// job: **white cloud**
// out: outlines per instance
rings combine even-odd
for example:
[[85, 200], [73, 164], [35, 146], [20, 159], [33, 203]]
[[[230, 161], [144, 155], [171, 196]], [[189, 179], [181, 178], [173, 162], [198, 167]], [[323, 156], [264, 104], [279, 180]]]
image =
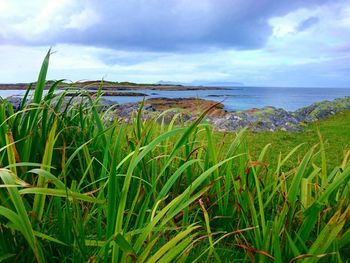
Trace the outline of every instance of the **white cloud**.
[[8, 9], [8, 4], [4, 1], [6, 0], [0, 0], [0, 12], [2, 12], [6, 11], [7, 7]]
[[[313, 57], [306, 57], [301, 53], [298, 57], [294, 54], [285, 54], [280, 49], [273, 54], [267, 50], [245, 51], [223, 50], [214, 52], [190, 54], [162, 53], [162, 55], [156, 55], [152, 53], [119, 51], [103, 48], [66, 45], [58, 45], [53, 48], [54, 53], [51, 57], [48, 75], [48, 79], [66, 79], [74, 81], [86, 79], [93, 80], [105, 79], [118, 81], [155, 82], [161, 80], [180, 81], [189, 82], [195, 80], [222, 81], [235, 81], [242, 82], [247, 85], [282, 86], [310, 86], [325, 85], [345, 86], [350, 82], [350, 77], [340, 71], [346, 71], [346, 61], [339, 58], [327, 57], [321, 60]], [[8, 61], [8, 63], [0, 63], [0, 82], [20, 82], [35, 81], [40, 68], [41, 62], [47, 51], [47, 47], [0, 46], [0, 61]], [[105, 63], [103, 58], [107, 55], [113, 56], [113, 63]], [[125, 64], [123, 60], [127, 60], [131, 58], [132, 62]], [[343, 66], [339, 68], [340, 62]]]
[[95, 24], [99, 21], [99, 17], [98, 14], [91, 9], [89, 8], [84, 9], [84, 10], [77, 14], [73, 14], [70, 18], [69, 22], [65, 26], [65, 28], [69, 28], [74, 29], [83, 30]]
[[339, 21], [339, 25], [343, 27], [348, 28], [350, 27], [350, 5], [348, 6], [346, 6], [342, 8], [340, 12], [341, 12], [340, 18]]
[[287, 36], [288, 34], [297, 33], [298, 31], [298, 26], [304, 21], [310, 18], [319, 16], [320, 14], [320, 9], [318, 8], [314, 9], [308, 9], [302, 8], [297, 10], [280, 17], [274, 17], [269, 20], [269, 24], [271, 25], [273, 30], [273, 35], [271, 36], [278, 38]]
[[[92, 9], [88, 7], [88, 2], [81, 0], [72, 1], [70, 0], [53, 0], [45, 1], [38, 0], [34, 1], [14, 1], [9, 4], [4, 6], [8, 12], [0, 13], [0, 22], [2, 26], [0, 29], [0, 35], [10, 39], [24, 39], [30, 42], [36, 42], [38, 38], [48, 38], [60, 32], [66, 28], [83, 30], [94, 24], [98, 21], [98, 16]], [[2, 5], [0, 1], [0, 11]]]

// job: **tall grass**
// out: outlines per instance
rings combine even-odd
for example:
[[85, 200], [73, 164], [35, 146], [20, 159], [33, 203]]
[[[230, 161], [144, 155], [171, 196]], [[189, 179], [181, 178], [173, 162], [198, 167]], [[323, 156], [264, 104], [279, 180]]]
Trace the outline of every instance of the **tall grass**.
[[346, 262], [350, 256], [350, 232], [349, 227], [350, 205], [349, 190], [350, 168], [350, 150], [345, 154], [343, 162], [329, 173], [326, 165], [327, 157], [321, 134], [319, 144], [310, 149], [301, 161], [290, 168], [285, 165], [291, 157], [300, 150], [298, 146], [285, 156], [276, 155], [275, 163], [267, 164], [268, 156], [274, 154], [270, 144], [264, 147], [257, 159], [253, 159], [247, 147], [244, 130], [240, 131], [232, 142], [215, 140], [212, 128], [205, 121], [206, 111], [193, 123], [186, 126], [175, 126], [175, 118], [168, 126], [156, 119], [145, 121], [141, 118], [142, 106], [129, 126], [116, 120], [112, 124], [104, 120], [106, 112], [99, 109], [99, 97], [79, 98], [69, 99], [64, 92], [54, 93], [60, 82], [54, 83], [44, 97], [45, 80], [50, 56], [50, 50], [43, 63], [34, 92], [25, 94], [19, 111], [14, 112], [11, 104], [5, 99], [0, 103], [0, 201], [0, 261], [45, 262], [200, 262], [207, 261], [298, 262]]

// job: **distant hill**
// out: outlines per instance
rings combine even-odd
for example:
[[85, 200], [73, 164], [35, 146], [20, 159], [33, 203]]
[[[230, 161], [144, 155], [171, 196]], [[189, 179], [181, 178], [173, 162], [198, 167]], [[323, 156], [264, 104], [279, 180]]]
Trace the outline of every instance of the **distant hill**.
[[231, 87], [240, 86], [244, 86], [244, 84], [240, 82], [236, 82], [222, 81], [194, 81], [190, 83], [193, 85], [200, 85], [210, 87], [214, 86], [221, 87]]
[[185, 83], [179, 82], [170, 81], [166, 81], [160, 80], [162, 81], [158, 81], [157, 84], [162, 85], [186, 85]]
[[239, 82], [213, 81], [206, 81], [196, 80], [188, 83], [184, 82], [165, 81], [162, 80], [158, 82], [158, 84], [165, 85], [178, 85], [193, 86], [197, 86], [216, 87], [227, 87], [244, 86], [244, 83]]

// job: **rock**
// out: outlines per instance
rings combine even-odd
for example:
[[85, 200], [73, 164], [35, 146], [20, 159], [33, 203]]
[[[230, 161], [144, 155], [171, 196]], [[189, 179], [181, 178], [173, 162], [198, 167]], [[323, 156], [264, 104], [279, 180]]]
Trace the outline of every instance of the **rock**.
[[239, 111], [226, 114], [228, 115], [224, 118], [218, 118], [208, 117], [208, 121], [216, 127], [221, 130], [236, 130], [244, 127], [248, 127], [255, 131], [274, 131], [279, 129], [290, 130], [296, 131], [300, 129], [299, 121], [290, 113], [282, 109], [278, 109], [273, 107], [265, 107], [261, 109], [252, 109], [244, 111]]
[[180, 108], [185, 110], [194, 116], [198, 116], [208, 108], [213, 107], [211, 111], [207, 114], [216, 116], [221, 115], [225, 115], [226, 112], [223, 109], [224, 105], [215, 101], [201, 99], [195, 98], [154, 98], [145, 100], [145, 105], [152, 105], [153, 108], [158, 111], [164, 111], [170, 109], [176, 108]]
[[11, 96], [6, 98], [8, 102], [10, 102], [12, 105], [14, 109], [14, 111], [18, 111], [22, 102], [22, 97], [20, 96]]
[[304, 107], [295, 111], [293, 115], [300, 121], [308, 123], [316, 121], [337, 113], [340, 111], [350, 109], [350, 98], [348, 95], [348, 97], [336, 99], [332, 101], [326, 101], [318, 102], [306, 107]]

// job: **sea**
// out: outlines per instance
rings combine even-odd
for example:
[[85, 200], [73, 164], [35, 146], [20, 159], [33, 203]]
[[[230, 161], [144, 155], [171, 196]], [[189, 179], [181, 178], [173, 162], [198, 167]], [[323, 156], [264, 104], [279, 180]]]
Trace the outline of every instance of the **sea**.
[[[282, 108], [288, 111], [294, 111], [302, 107], [308, 106], [316, 102], [327, 100], [332, 100], [336, 98], [341, 98], [346, 96], [350, 96], [350, 88], [296, 88], [260, 87], [248, 87], [225, 87], [225, 89], [199, 90], [174, 91], [154, 90], [118, 90], [118, 92], [136, 92], [146, 94], [149, 96], [105, 96], [106, 99], [120, 103], [137, 102], [143, 99], [156, 98], [186, 98], [193, 97], [220, 102], [224, 104], [224, 108], [229, 111], [244, 110], [254, 108], [261, 108], [267, 106], [272, 106], [278, 108]], [[16, 95], [23, 95], [25, 91], [21, 90], [0, 90], [0, 97], [6, 97]]]

